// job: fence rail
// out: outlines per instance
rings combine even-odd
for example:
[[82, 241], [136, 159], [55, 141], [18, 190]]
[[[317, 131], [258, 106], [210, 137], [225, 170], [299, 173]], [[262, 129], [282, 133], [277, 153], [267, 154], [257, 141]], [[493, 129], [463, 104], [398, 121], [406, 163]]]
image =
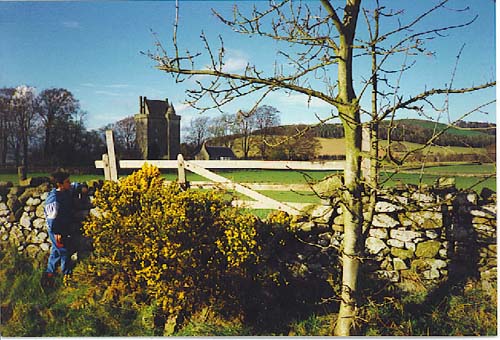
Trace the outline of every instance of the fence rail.
[[[106, 180], [118, 180], [118, 169], [139, 169], [146, 163], [153, 165], [161, 169], [178, 169], [178, 182], [182, 184], [187, 183], [185, 170], [195, 173], [213, 182], [212, 186], [217, 186], [236, 191], [249, 197], [256, 201], [233, 200], [232, 205], [256, 209], [275, 209], [284, 211], [294, 215], [301, 214], [300, 209], [312, 204], [285, 202], [280, 202], [264, 195], [254, 190], [283, 190], [309, 191], [310, 187], [304, 184], [276, 185], [253, 183], [242, 184], [234, 182], [207, 169], [255, 169], [278, 170], [344, 170], [345, 161], [270, 161], [248, 160], [185, 160], [180, 153], [177, 160], [123, 160], [117, 161], [115, 154], [112, 130], [107, 130], [106, 134], [107, 154], [103, 155], [102, 160], [95, 161], [96, 168], [103, 169]], [[370, 146], [366, 141], [366, 135], [364, 131], [363, 150]], [[208, 186], [207, 182], [194, 182], [200, 186]], [[365, 158], [364, 170], [370, 167]]]
[[[256, 169], [279, 170], [343, 170], [345, 162], [343, 161], [270, 161], [248, 160], [190, 160], [189, 163], [208, 169]], [[140, 168], [146, 163], [150, 164], [162, 169], [178, 169], [178, 160], [121, 160], [118, 162], [119, 168], [126, 169], [136, 169]], [[104, 169], [106, 166], [103, 160], [95, 162], [96, 168]]]

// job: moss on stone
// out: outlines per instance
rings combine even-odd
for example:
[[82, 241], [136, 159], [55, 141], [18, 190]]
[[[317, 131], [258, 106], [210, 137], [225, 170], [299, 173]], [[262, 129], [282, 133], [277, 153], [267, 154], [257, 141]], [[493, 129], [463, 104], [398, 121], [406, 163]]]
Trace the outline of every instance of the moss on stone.
[[432, 258], [436, 256], [437, 255], [441, 245], [439, 241], [430, 240], [428, 241], [422, 242], [417, 244], [415, 253], [416, 257], [421, 258]]
[[391, 254], [395, 257], [399, 258], [403, 260], [414, 257], [414, 252], [411, 250], [407, 249], [395, 248], [391, 248]]

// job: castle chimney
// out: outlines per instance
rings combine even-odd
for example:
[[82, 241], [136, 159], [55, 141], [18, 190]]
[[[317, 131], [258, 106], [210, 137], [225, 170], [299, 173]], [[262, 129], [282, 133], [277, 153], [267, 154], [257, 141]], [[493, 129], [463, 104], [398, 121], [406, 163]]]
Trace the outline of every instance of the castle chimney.
[[139, 105], [140, 109], [139, 113], [141, 114], [145, 113], [143, 111], [143, 99], [141, 95], [139, 98]]

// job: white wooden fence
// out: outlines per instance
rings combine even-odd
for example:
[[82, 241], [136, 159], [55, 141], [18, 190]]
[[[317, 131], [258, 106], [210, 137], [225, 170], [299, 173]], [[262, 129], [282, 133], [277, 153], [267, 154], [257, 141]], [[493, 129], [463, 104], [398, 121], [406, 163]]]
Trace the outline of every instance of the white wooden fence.
[[264, 195], [254, 190], [274, 190], [285, 191], [290, 190], [311, 191], [310, 187], [306, 184], [289, 185], [245, 184], [236, 183], [207, 169], [263, 169], [286, 170], [344, 170], [345, 161], [266, 161], [232, 160], [185, 160], [180, 153], [177, 160], [116, 160], [112, 130], [107, 130], [106, 134], [107, 154], [103, 155], [102, 160], [95, 161], [96, 168], [104, 169], [105, 180], [118, 180], [118, 168], [125, 169], [139, 169], [146, 163], [153, 165], [161, 169], [178, 169], [178, 183], [186, 184], [186, 170], [198, 174], [212, 182], [190, 182], [191, 187], [201, 187], [216, 186], [241, 193], [255, 200], [251, 201], [237, 200], [233, 201], [233, 205], [255, 209], [272, 209], [281, 210], [293, 215], [300, 214], [300, 210], [310, 204], [286, 202], [280, 202]]

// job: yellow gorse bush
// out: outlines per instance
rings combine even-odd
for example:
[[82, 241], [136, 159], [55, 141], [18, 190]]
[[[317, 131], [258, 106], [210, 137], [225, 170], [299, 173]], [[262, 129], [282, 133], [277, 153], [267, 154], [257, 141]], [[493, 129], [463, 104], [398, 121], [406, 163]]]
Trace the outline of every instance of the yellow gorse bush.
[[230, 205], [219, 191], [182, 191], [176, 183], [165, 185], [158, 168], [146, 164], [139, 170], [117, 182], [107, 182], [94, 196], [95, 210], [83, 224], [84, 235], [93, 240], [93, 255], [84, 269], [80, 268], [80, 274], [95, 282], [100, 289], [102, 298], [108, 301], [118, 300], [120, 296], [131, 295], [146, 302], [155, 300], [165, 314], [177, 314], [183, 311], [191, 312], [205, 305], [223, 290], [223, 284], [229, 275], [243, 271], [246, 264], [258, 262], [258, 247], [256, 239], [256, 227], [258, 220], [255, 216], [241, 213]]

